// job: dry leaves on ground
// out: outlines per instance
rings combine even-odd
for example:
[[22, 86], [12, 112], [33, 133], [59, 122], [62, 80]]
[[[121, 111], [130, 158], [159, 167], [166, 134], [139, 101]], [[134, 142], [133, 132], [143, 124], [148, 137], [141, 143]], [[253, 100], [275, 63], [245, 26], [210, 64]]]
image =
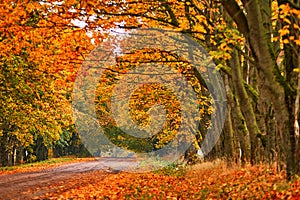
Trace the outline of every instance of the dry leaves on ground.
[[101, 171], [90, 172], [73, 177], [66, 182], [51, 186], [54, 192], [36, 198], [39, 199], [131, 199], [250, 199], [300, 199], [300, 180], [295, 180], [286, 184], [284, 173], [276, 173], [275, 169], [263, 165], [251, 166], [247, 166], [243, 168], [233, 167], [227, 167], [223, 164], [203, 164], [189, 169], [184, 176], [179, 176], [165, 175], [162, 173], [128, 173], [106, 174]]

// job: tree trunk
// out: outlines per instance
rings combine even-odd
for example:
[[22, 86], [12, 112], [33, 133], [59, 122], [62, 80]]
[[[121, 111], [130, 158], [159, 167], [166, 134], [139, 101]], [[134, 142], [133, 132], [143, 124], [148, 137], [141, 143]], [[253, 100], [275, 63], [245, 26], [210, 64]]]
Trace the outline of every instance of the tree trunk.
[[257, 64], [258, 69], [260, 78], [264, 81], [264, 86], [262, 89], [263, 94], [269, 99], [272, 103], [274, 107], [277, 129], [283, 138], [282, 143], [283, 150], [285, 154], [286, 159], [287, 171], [287, 176], [289, 180], [294, 173], [295, 166], [294, 159], [294, 155], [291, 148], [295, 144], [291, 144], [292, 139], [293, 135], [293, 130], [290, 123], [289, 114], [287, 103], [285, 99], [285, 92], [283, 86], [279, 84], [276, 80], [275, 71], [275, 63], [272, 59], [270, 51], [270, 41], [267, 40], [266, 31], [264, 30], [262, 16], [258, 1], [259, 0], [253, 0], [248, 2], [245, 6], [247, 11], [247, 20], [249, 27], [249, 40], [253, 55]]
[[242, 114], [238, 100], [234, 98], [234, 96], [230, 88], [228, 86], [227, 90], [227, 94], [228, 102], [232, 110], [231, 117], [232, 115], [233, 124], [232, 122], [234, 133], [235, 131], [235, 136], [237, 139], [239, 145], [235, 145], [238, 147], [235, 151], [235, 158], [239, 160], [240, 159], [243, 165], [247, 162], [249, 162], [251, 157], [251, 148], [249, 132], [247, 128], [243, 114]]
[[237, 50], [233, 50], [232, 58], [230, 63], [232, 71], [232, 76], [234, 87], [236, 91], [238, 98], [238, 100], [242, 106], [241, 105], [241, 110], [246, 121], [247, 129], [249, 130], [251, 147], [250, 145], [251, 151], [251, 156], [250, 160], [251, 164], [253, 164], [257, 163], [255, 152], [257, 148], [257, 136], [260, 135], [260, 131], [257, 124], [256, 119], [255, 112], [254, 114], [253, 108], [247, 93], [244, 86], [243, 76], [242, 75], [240, 61], [239, 56], [237, 52]]
[[228, 164], [232, 164], [230, 163], [235, 159], [234, 156], [234, 148], [235, 150], [234, 143], [234, 134], [232, 122], [232, 118], [231, 114], [232, 112], [231, 107], [232, 103], [233, 103], [231, 98], [228, 98], [231, 94], [231, 91], [229, 87], [229, 83], [228, 76], [226, 76], [225, 79], [225, 84], [227, 96], [228, 102], [227, 107], [227, 115], [226, 120], [224, 125], [224, 129], [225, 145], [225, 153], [227, 161]]

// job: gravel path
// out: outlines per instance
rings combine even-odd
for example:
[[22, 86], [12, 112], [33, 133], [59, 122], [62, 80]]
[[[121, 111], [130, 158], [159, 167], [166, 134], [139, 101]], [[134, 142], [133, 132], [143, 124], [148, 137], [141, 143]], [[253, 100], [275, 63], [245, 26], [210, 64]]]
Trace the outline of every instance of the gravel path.
[[[15, 199], [33, 199], [34, 196], [39, 196], [52, 191], [48, 191], [49, 185], [57, 183], [66, 180], [75, 175], [89, 172], [94, 171], [103, 171], [103, 179], [108, 174], [112, 173], [116, 173], [129, 167], [136, 164], [135, 159], [129, 158], [99, 158], [94, 161], [81, 162], [62, 165], [58, 167], [53, 168], [46, 170], [31, 172], [18, 173], [5, 175], [0, 175], [0, 199], [6, 200]], [[38, 193], [30, 194], [24, 194], [24, 192], [31, 188], [39, 188]]]

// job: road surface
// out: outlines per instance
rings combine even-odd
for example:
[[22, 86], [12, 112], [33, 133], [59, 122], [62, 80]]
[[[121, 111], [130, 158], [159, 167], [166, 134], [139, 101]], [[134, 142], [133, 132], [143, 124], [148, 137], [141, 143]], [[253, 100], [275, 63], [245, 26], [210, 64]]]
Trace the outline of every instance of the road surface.
[[[15, 199], [32, 199], [36, 197], [52, 191], [49, 191], [49, 185], [54, 184], [68, 180], [70, 177], [89, 172], [96, 171], [103, 171], [103, 179], [110, 174], [118, 172], [136, 164], [135, 159], [129, 158], [99, 158], [94, 161], [81, 162], [62, 165], [61, 166], [45, 170], [12, 174], [4, 175], [0, 175], [0, 199], [6, 200]], [[25, 192], [31, 188], [38, 188], [32, 193]]]

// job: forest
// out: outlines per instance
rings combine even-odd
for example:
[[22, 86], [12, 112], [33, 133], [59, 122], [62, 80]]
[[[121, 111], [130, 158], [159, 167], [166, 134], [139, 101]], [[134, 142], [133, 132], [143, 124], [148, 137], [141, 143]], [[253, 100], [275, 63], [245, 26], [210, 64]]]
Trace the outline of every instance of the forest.
[[[300, 0], [294, 0], [100, 0], [5, 0], [0, 3], [0, 137], [0, 167], [9, 166], [39, 161], [54, 157], [73, 155], [80, 157], [87, 157], [105, 155], [112, 148], [103, 140], [103, 136], [117, 147], [138, 155], [151, 152], [160, 152], [166, 145], [171, 144], [170, 148], [161, 154], [172, 152], [172, 148], [177, 148], [180, 161], [192, 164], [199, 162], [222, 159], [228, 164], [250, 165], [255, 166], [261, 163], [274, 166], [280, 171], [285, 171], [288, 180], [300, 175], [300, 141], [299, 134], [300, 102]], [[171, 81], [168, 87], [156, 82], [157, 78], [156, 70], [161, 73], [158, 77], [165, 75], [170, 77], [169, 72], [179, 73], [184, 81], [178, 91]], [[138, 76], [138, 83], [145, 83], [137, 88], [128, 86], [120, 80], [126, 79], [126, 73], [133, 73], [127, 80], [135, 79], [134, 72], [138, 75], [149, 72], [150, 76], [145, 79]], [[147, 135], [140, 136], [129, 132], [137, 125], [148, 130]], [[189, 100], [194, 98], [197, 105], [181, 102], [177, 94], [182, 95]], [[118, 124], [127, 123], [128, 117], [135, 123], [134, 127], [120, 128]], [[129, 37], [136, 32], [142, 35], [133, 44]], [[131, 92], [126, 103], [127, 93], [115, 94], [116, 87], [120, 92], [127, 88]], [[94, 123], [103, 129], [102, 136], [97, 135], [97, 129], [92, 129]], [[127, 53], [120, 53], [110, 62], [110, 54], [118, 51]], [[151, 67], [143, 70], [138, 67], [154, 63]], [[193, 94], [184, 92], [189, 90], [183, 84], [189, 84]], [[155, 37], [160, 34], [167, 40], [162, 41]], [[215, 138], [206, 139], [213, 130]], [[161, 108], [163, 106], [165, 118], [161, 118]], [[157, 35], [150, 35], [153, 31], [157, 30]], [[162, 126], [162, 129], [154, 130], [156, 126]], [[202, 63], [195, 64], [193, 58]], [[212, 146], [203, 144], [207, 140]], [[111, 100], [114, 95], [120, 99]], [[196, 57], [201, 50], [201, 58]], [[129, 48], [135, 46], [134, 52]], [[194, 126], [195, 120], [200, 124]], [[191, 132], [193, 137], [188, 138]], [[93, 74], [103, 75], [97, 77]], [[128, 113], [122, 113], [127, 109]]]

